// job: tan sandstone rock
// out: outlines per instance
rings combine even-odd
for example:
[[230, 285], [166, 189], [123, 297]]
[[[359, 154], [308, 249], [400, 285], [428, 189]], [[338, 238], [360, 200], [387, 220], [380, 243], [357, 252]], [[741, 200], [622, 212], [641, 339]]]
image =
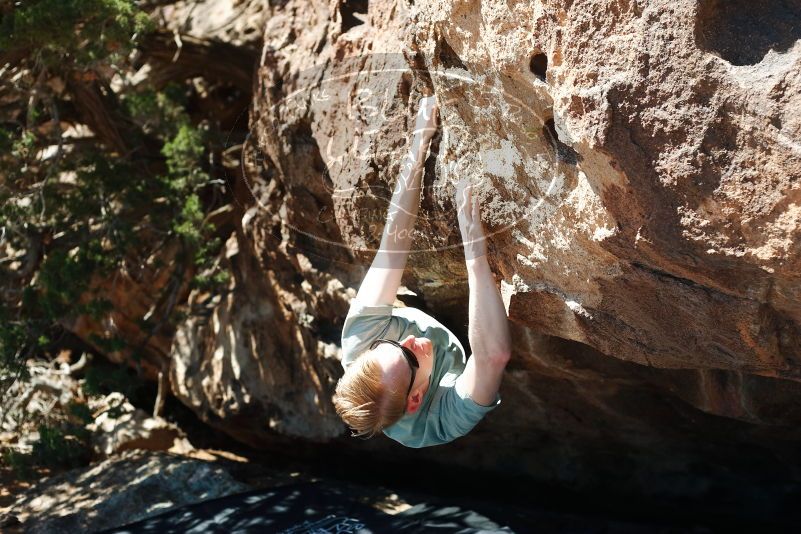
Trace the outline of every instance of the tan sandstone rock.
[[[480, 183], [493, 254], [512, 320], [539, 333], [582, 342], [612, 357], [656, 368], [714, 370], [795, 379], [799, 376], [799, 198], [799, 122], [790, 111], [799, 101], [799, 46], [784, 33], [749, 64], [731, 64], [738, 48], [750, 45], [703, 36], [716, 24], [731, 30], [741, 19], [688, 3], [595, 2], [572, 3], [568, 9], [561, 3], [430, 2], [409, 8], [401, 3], [372, 2], [367, 13], [353, 12], [354, 4], [311, 3], [302, 17], [287, 4], [269, 13], [252, 123], [255, 136], [247, 185], [256, 200], [243, 228], [272, 227], [271, 237], [246, 236], [262, 254], [264, 269], [283, 269], [267, 261], [273, 251], [299, 266], [307, 256], [313, 267], [355, 286], [360, 273], [340, 274], [355, 260], [365, 263], [380, 234], [387, 197], [397, 172], [414, 104], [421, 91], [434, 89], [440, 102], [443, 130], [428, 170], [410, 285], [435, 312], [465, 309], [465, 285], [451, 199], [454, 181], [468, 175]], [[280, 290], [301, 296], [308, 288], [296, 281]], [[295, 317], [302, 324], [304, 313], [336, 320], [312, 306]], [[325, 291], [328, 282], [306, 279], [312, 290]]]
[[[415, 457], [585, 484], [639, 470], [679, 477], [715, 477], [691, 467], [708, 455], [737, 463], [726, 437], [734, 431], [739, 448], [762, 447], [766, 442], [744, 430], [754, 424], [777, 444], [797, 441], [801, 338], [800, 158], [801, 48], [795, 26], [780, 22], [798, 16], [789, 3], [764, 9], [758, 22], [747, 23], [748, 4], [738, 1], [725, 10], [712, 2], [607, 0], [524, 2], [437, 1], [410, 5], [400, 2], [289, 2], [269, 7], [251, 117], [253, 136], [245, 150], [243, 195], [252, 197], [227, 255], [236, 276], [230, 292], [212, 305], [208, 325], [191, 322], [180, 332], [173, 350], [173, 386], [177, 394], [217, 426], [252, 443], [269, 442], [270, 431], [317, 439], [341, 434], [327, 401], [339, 372], [333, 350], [349, 298], [354, 294], [380, 233], [417, 99], [433, 89], [440, 103], [443, 128], [427, 166], [420, 222], [406, 283], [419, 297], [415, 300], [464, 335], [467, 291], [452, 199], [454, 182], [467, 176], [478, 182], [491, 241], [491, 255], [515, 329], [516, 351], [502, 391], [505, 403], [468, 438]], [[349, 445], [406, 454], [390, 443]], [[626, 459], [622, 469], [603, 458]], [[781, 461], [764, 468], [781, 472]], [[696, 431], [709, 443], [697, 444]]]

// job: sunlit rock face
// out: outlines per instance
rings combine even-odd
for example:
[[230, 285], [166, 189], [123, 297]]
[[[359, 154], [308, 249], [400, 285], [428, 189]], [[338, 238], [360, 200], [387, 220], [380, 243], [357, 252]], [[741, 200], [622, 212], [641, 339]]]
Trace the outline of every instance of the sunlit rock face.
[[[492, 184], [488, 197], [497, 198], [486, 215], [489, 223], [514, 210], [531, 206], [495, 253], [503, 278], [510, 283], [510, 317], [544, 332], [588, 344], [611, 356], [655, 367], [725, 369], [794, 379], [799, 377], [801, 299], [800, 267], [801, 151], [797, 107], [800, 102], [798, 30], [773, 23], [788, 16], [788, 8], [750, 20], [748, 3], [716, 8], [713, 2], [682, 2], [574, 2], [566, 9], [563, 3], [433, 3], [417, 20], [421, 46], [431, 70], [445, 67], [486, 77], [485, 85], [501, 89], [505, 97], [473, 111], [477, 97], [468, 93], [445, 111], [445, 122], [456, 121], [476, 138], [474, 152], [509, 163], [483, 174]], [[543, 194], [529, 162], [540, 160], [547, 140], [522, 136], [527, 127], [536, 132], [552, 130], [565, 146], [545, 165], [545, 173], [556, 177], [556, 186], [543, 206], [535, 203]], [[522, 124], [505, 121], [505, 106], [529, 105], [543, 124]], [[739, 24], [750, 33], [777, 32], [771, 46], [723, 36], [725, 32], [738, 33]], [[520, 189], [526, 188], [523, 198], [512, 198]]]
[[801, 27], [798, 3], [604, 0], [521, 2], [472, 1], [392, 2], [290, 0], [267, 8], [263, 51], [255, 78], [251, 136], [244, 145], [239, 229], [230, 239], [226, 257], [234, 274], [228, 293], [209, 304], [208, 320], [193, 320], [179, 330], [173, 349], [173, 390], [182, 400], [220, 428], [252, 444], [268, 442], [275, 433], [319, 440], [345, 435], [329, 403], [339, 372], [337, 343], [342, 320], [377, 243], [419, 96], [433, 90], [439, 99], [442, 128], [427, 165], [420, 218], [405, 283], [417, 296], [409, 301], [428, 310], [464, 337], [467, 318], [467, 288], [452, 199], [455, 181], [468, 177], [478, 184], [490, 241], [490, 255], [514, 326], [515, 352], [502, 389], [503, 403], [471, 435], [448, 446], [409, 452], [386, 440], [344, 443], [367, 450], [390, 450], [399, 458], [425, 459], [591, 487], [609, 485], [656, 494], [704, 494], [717, 484], [738, 493], [737, 481], [753, 473], [793, 478], [787, 467], [797, 461], [801, 398], [801, 93]]

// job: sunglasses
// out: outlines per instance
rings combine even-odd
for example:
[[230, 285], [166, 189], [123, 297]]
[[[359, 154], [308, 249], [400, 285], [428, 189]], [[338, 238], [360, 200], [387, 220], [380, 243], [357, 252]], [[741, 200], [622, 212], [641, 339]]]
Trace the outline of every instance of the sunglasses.
[[407, 361], [411, 370], [411, 379], [408, 390], [406, 395], [408, 396], [411, 391], [419, 364], [418, 359], [412, 351], [406, 347], [402, 346], [399, 342], [388, 339], [377, 339], [370, 345], [370, 351], [383, 342], [394, 346], [400, 348], [404, 357]]

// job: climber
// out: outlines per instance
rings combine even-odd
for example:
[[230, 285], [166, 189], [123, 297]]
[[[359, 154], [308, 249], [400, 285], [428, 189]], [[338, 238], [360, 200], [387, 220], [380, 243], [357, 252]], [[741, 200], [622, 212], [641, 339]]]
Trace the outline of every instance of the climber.
[[408, 447], [422, 447], [443, 444], [466, 434], [490, 411], [500, 403], [499, 387], [511, 348], [507, 316], [486, 256], [487, 249], [478, 200], [473, 197], [473, 187], [464, 181], [457, 186], [456, 203], [467, 268], [469, 289], [469, 340], [473, 355], [465, 361], [465, 350], [454, 334], [434, 318], [415, 308], [393, 306], [409, 252], [411, 236], [418, 210], [424, 164], [431, 139], [436, 131], [438, 111], [435, 96], [421, 98], [410, 149], [405, 158], [390, 204], [380, 246], [351, 306], [343, 326], [342, 343], [344, 375], [337, 384], [334, 402], [338, 414], [351, 427], [354, 436], [369, 438], [381, 432]]

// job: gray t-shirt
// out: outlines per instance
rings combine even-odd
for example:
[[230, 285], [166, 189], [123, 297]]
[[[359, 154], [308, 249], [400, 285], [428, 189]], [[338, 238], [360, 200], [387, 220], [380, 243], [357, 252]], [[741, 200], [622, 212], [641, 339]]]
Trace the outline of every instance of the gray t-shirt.
[[500, 403], [500, 395], [496, 394], [495, 402], [488, 406], [479, 405], [456, 386], [456, 380], [464, 370], [466, 361], [463, 347], [455, 335], [434, 318], [415, 308], [403, 308], [390, 305], [365, 306], [354, 300], [351, 304], [342, 332], [343, 368], [347, 366], [368, 349], [374, 339], [383, 338], [399, 341], [411, 334], [417, 337], [425, 337], [431, 340], [434, 348], [434, 364], [427, 392], [419, 409], [414, 414], [406, 414], [397, 422], [383, 430], [384, 434], [406, 446], [417, 448], [447, 443], [466, 434], [490, 411]]

